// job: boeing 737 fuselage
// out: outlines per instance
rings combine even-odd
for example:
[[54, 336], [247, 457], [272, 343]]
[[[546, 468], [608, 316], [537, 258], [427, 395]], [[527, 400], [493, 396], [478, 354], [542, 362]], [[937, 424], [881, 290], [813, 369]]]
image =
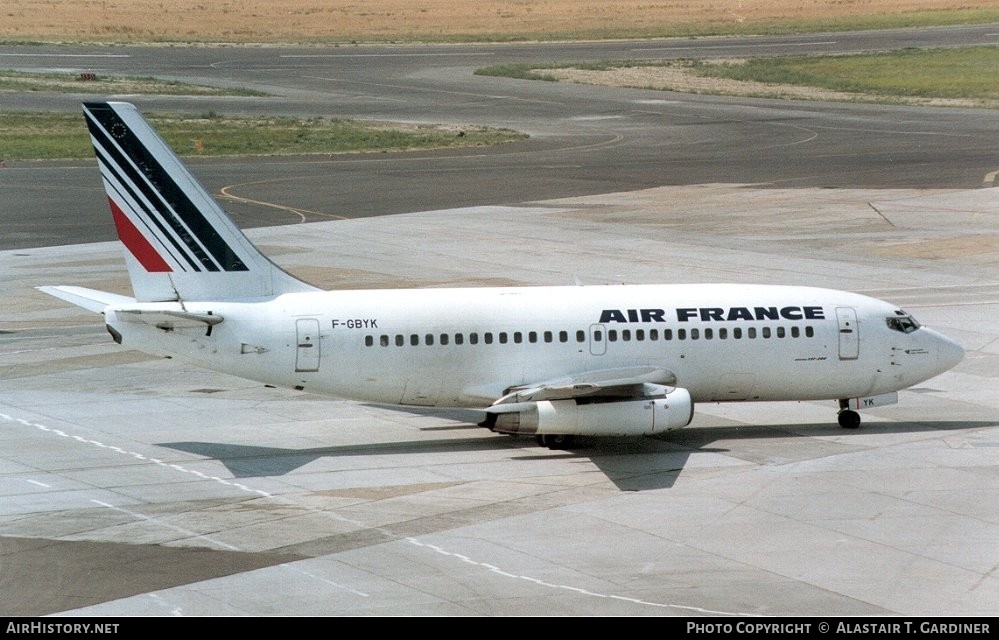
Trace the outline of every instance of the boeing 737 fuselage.
[[257, 251], [130, 104], [94, 103], [84, 109], [136, 297], [132, 298], [78, 287], [42, 287], [44, 291], [104, 315], [107, 328], [117, 342], [144, 351], [183, 358], [201, 366], [274, 385], [374, 402], [435, 407], [477, 407], [486, 411], [483, 425], [502, 433], [531, 434], [550, 447], [566, 446], [575, 435], [646, 435], [683, 427], [691, 421], [695, 403], [764, 400], [837, 400], [840, 425], [858, 427], [858, 409], [896, 402], [897, 392], [955, 367], [964, 355], [960, 346], [890, 303], [854, 293], [809, 287], [731, 284], [695, 284], [344, 291], [321, 291], [283, 272]]

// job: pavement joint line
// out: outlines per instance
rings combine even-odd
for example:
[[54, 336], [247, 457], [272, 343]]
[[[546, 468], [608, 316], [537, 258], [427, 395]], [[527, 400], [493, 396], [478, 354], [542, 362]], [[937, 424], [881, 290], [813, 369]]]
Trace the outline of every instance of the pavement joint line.
[[[414, 537], [400, 538], [418, 549], [428, 549], [447, 558], [454, 559], [503, 577], [530, 582], [544, 588], [569, 591], [590, 597], [616, 600], [645, 606], [693, 611], [716, 615], [744, 616], [753, 614], [726, 612], [668, 603], [659, 603], [612, 594], [605, 594], [570, 585], [553, 583], [533, 577], [510, 573], [494, 565], [479, 561], [465, 555], [449, 551], [440, 546], [422, 542]], [[376, 531], [387, 538], [395, 539], [399, 537], [386, 527], [368, 527], [361, 522], [330, 511], [294, 502], [268, 492], [250, 487], [244, 484], [216, 478], [180, 465], [144, 457], [139, 458], [166, 468], [237, 488], [248, 493], [259, 495], [277, 502], [327, 516], [346, 523]], [[142, 454], [67, 433], [63, 431], [5, 413], [0, 413], [0, 420], [14, 422], [85, 444], [89, 444], [134, 457], [138, 457]], [[235, 551], [240, 549], [197, 533], [91, 498], [93, 503], [171, 528], [196, 538], [205, 540]], [[329, 583], [336, 587], [352, 590], [336, 583]], [[368, 595], [356, 591], [360, 595]]]

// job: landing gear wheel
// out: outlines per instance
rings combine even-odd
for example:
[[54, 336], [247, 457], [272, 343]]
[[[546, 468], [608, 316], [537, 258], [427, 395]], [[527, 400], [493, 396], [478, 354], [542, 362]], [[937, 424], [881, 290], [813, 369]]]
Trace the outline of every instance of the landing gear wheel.
[[539, 434], [534, 437], [539, 445], [554, 450], [561, 450], [572, 446], [575, 437], [571, 435], [555, 434]]
[[861, 419], [859, 414], [852, 410], [847, 409], [842, 411], [838, 414], [838, 422], [841, 427], [849, 429], [854, 429], [860, 426]]

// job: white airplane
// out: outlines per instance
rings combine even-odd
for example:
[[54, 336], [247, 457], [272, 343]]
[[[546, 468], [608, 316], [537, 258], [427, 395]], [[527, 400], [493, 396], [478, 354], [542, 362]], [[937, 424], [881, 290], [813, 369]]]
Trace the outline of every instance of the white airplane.
[[248, 240], [130, 103], [85, 103], [84, 109], [135, 297], [70, 286], [45, 286], [40, 290], [100, 314], [115, 342], [145, 351], [185, 359], [204, 367], [270, 384], [346, 398], [390, 404], [485, 409], [483, 425], [499, 433], [535, 435], [540, 444], [554, 448], [568, 447], [574, 436], [652, 435], [688, 425], [696, 402], [837, 400], [839, 424], [850, 429], [860, 425], [858, 410], [897, 402], [897, 392], [955, 367], [965, 354], [960, 346], [888, 302], [848, 292], [808, 287], [731, 284], [701, 284], [322, 291], [293, 277], [268, 260]]

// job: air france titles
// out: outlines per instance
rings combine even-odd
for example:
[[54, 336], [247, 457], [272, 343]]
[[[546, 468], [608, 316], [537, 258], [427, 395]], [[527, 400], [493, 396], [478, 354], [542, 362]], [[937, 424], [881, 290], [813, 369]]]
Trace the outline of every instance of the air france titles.
[[[720, 321], [806, 320], [825, 320], [824, 309], [820, 306], [778, 306], [758, 307], [731, 307], [725, 308], [717, 307], [675, 308], [677, 322], [699, 321], [703, 322]], [[606, 309], [601, 312], [599, 323], [633, 323], [666, 322], [666, 309], [650, 308], [648, 309]]]

